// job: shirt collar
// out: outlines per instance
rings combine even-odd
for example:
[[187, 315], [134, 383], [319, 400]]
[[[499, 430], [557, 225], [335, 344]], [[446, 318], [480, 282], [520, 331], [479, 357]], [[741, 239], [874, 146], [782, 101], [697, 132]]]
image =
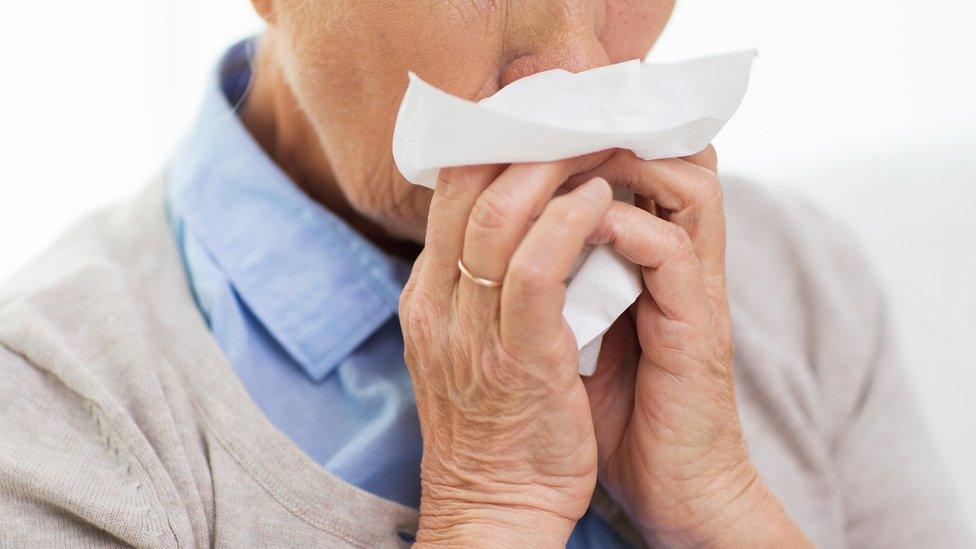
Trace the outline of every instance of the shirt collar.
[[195, 126], [170, 165], [168, 195], [171, 216], [178, 218], [183, 231], [201, 243], [245, 305], [311, 378], [319, 381], [396, 313], [399, 296], [410, 266], [384, 253], [337, 217], [304, 194], [255, 142], [236, 114], [250, 78], [249, 56], [253, 43], [249, 40], [236, 44], [225, 56], [210, 82]]

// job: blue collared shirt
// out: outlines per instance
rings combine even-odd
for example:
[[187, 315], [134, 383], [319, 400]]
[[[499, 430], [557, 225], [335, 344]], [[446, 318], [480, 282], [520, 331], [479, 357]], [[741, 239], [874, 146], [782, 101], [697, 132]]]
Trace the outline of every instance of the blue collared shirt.
[[[250, 76], [249, 52], [255, 42], [244, 41], [229, 49], [210, 84], [194, 128], [173, 159], [168, 172], [167, 203], [172, 229], [184, 260], [196, 302], [225, 355], [258, 406], [279, 429], [321, 466], [348, 482], [373, 493], [415, 508], [420, 504], [419, 466], [422, 444], [411, 381], [403, 359], [402, 337], [397, 318], [398, 297], [409, 274], [410, 265], [386, 254], [300, 190], [251, 137], [235, 112], [245, 99]], [[574, 531], [570, 547], [617, 547], [623, 543], [597, 516], [588, 513]]]

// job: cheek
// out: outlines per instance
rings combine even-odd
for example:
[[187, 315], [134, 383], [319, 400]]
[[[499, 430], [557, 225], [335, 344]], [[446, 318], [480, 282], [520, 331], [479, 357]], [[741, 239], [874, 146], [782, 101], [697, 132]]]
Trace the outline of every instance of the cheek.
[[[344, 12], [337, 14], [313, 7], [296, 11], [294, 19], [280, 26], [288, 41], [291, 83], [301, 105], [323, 136], [324, 146], [337, 149], [350, 146], [352, 141], [360, 141], [363, 149], [374, 150], [391, 139], [400, 99], [407, 85], [407, 71], [412, 70], [429, 82], [462, 97], [478, 97], [488, 80], [495, 81], [498, 72], [501, 44], [500, 36], [501, 22], [492, 11], [474, 7], [459, 9], [453, 1], [439, 0], [427, 2], [388, 2], [380, 1], [341, 3]], [[307, 2], [312, 7], [322, 2]]]
[[[451, 0], [425, 2], [378, 1], [338, 3], [350, 11], [338, 14], [321, 7], [329, 2], [302, 2], [286, 20], [279, 21], [279, 34], [290, 85], [304, 114], [312, 125], [339, 184], [351, 202], [362, 211], [384, 211], [393, 207], [384, 201], [413, 202], [412, 187], [399, 176], [392, 159], [391, 142], [399, 101], [407, 83], [406, 72], [412, 69], [428, 81], [456, 95], [473, 99], [489, 94], [488, 84], [497, 85], [500, 67], [506, 62], [502, 14], [491, 10], [463, 11]], [[600, 38], [612, 63], [644, 56], [660, 33], [672, 10], [673, 0], [606, 0], [607, 11]]]

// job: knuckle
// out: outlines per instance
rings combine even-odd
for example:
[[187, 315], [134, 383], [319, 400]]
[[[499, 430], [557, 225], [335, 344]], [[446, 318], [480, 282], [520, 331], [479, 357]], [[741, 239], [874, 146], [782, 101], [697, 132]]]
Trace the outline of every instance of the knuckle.
[[687, 231], [675, 224], [669, 224], [665, 238], [666, 256], [666, 261], [683, 261], [694, 255], [694, 246], [690, 236]]
[[406, 299], [401, 295], [401, 307], [399, 313], [400, 321], [406, 328], [412, 339], [424, 339], [424, 334], [429, 333], [431, 326], [435, 324], [438, 311], [433, 299], [425, 292], [414, 289], [409, 294], [405, 291]]
[[645, 164], [653, 161], [644, 160], [628, 149], [619, 150], [609, 159], [608, 164], [617, 170], [622, 172], [631, 177], [634, 177], [640, 174], [642, 168]]
[[626, 186], [631, 186], [633, 182], [638, 180], [642, 160], [638, 158], [629, 150], [617, 150], [596, 170], [596, 174], [600, 175], [609, 181]]
[[628, 232], [630, 227], [643, 227], [642, 219], [640, 218], [639, 209], [632, 205], [614, 201], [611, 205], [603, 219], [599, 222], [586, 241], [591, 244], [604, 244], [613, 242]]
[[426, 286], [425, 281], [429, 278], [426, 272], [425, 255], [428, 251], [424, 249], [415, 261], [414, 266], [401, 292], [398, 302], [398, 309], [401, 313], [406, 310], [410, 309], [413, 305], [415, 296]]
[[476, 192], [496, 177], [499, 172], [499, 165], [477, 165], [473, 166], [460, 166], [444, 168], [439, 171], [434, 193], [448, 199], [454, 199], [466, 196], [473, 192]]
[[718, 159], [715, 147], [711, 143], [698, 152], [689, 156], [683, 158], [683, 159], [703, 168], [713, 171], [717, 171], [717, 165]]
[[446, 198], [455, 198], [461, 193], [465, 183], [461, 174], [457, 169], [451, 168], [444, 168], [439, 173], [437, 182], [435, 188], [435, 192]]
[[550, 277], [544, 268], [538, 264], [533, 262], [521, 262], [512, 264], [507, 282], [510, 283], [513, 289], [523, 295], [532, 295], [545, 288], [549, 283]]
[[704, 168], [698, 170], [696, 190], [698, 201], [703, 205], [722, 204], [724, 200], [724, 192], [719, 178], [716, 173]]
[[594, 230], [587, 239], [588, 244], [604, 244], [612, 241], [616, 235], [617, 229], [616, 225], [619, 215], [612, 208], [606, 217]]
[[709, 144], [704, 150], [704, 154], [708, 166], [713, 168], [717, 167], [718, 160], [718, 156], [717, 151], [713, 144]]
[[400, 312], [401, 318], [405, 311], [409, 310], [414, 290], [415, 290], [416, 283], [411, 277], [407, 282], [399, 297], [398, 304], [398, 311]]
[[471, 214], [471, 221], [479, 228], [491, 230], [503, 227], [511, 220], [514, 206], [511, 199], [493, 186], [484, 191], [475, 204]]
[[576, 157], [571, 160], [570, 171], [577, 174], [584, 173], [597, 169], [601, 167], [605, 167], [612, 162], [614, 158], [621, 151], [617, 150], [604, 150]]

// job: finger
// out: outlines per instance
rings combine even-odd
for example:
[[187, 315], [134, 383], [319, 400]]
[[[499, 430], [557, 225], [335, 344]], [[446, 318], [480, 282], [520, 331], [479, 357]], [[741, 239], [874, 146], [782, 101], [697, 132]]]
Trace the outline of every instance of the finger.
[[527, 232], [533, 219], [539, 215], [557, 190], [573, 173], [594, 167], [609, 157], [610, 151], [555, 162], [512, 164], [480, 194], [472, 210], [466, 229], [463, 250], [464, 265], [479, 277], [500, 281], [504, 277], [510, 259]]
[[478, 197], [503, 169], [499, 164], [446, 168], [440, 171], [432, 199], [428, 216], [425, 241], [425, 272], [440, 282], [455, 282], [458, 277], [456, 262], [461, 255], [465, 229], [472, 209]]
[[551, 201], [513, 255], [502, 289], [500, 334], [503, 343], [534, 350], [544, 350], [561, 339], [565, 324], [562, 314], [566, 288], [565, 283], [588, 237], [598, 225], [610, 206], [612, 194], [607, 181], [595, 178], [585, 184]]
[[476, 276], [499, 281], [503, 280], [510, 259], [515, 249], [528, 230], [532, 217], [549, 201], [556, 190], [568, 177], [567, 164], [563, 162], [554, 162], [511, 165], [483, 191], [474, 204], [465, 230], [462, 257], [464, 263]]
[[631, 151], [619, 151], [604, 164], [591, 171], [576, 177], [599, 175], [614, 185], [627, 187], [637, 195], [649, 198], [664, 210], [665, 217], [685, 230], [690, 236], [696, 253], [709, 276], [722, 276], [725, 271], [726, 232], [722, 189], [717, 176], [708, 166], [714, 165], [714, 149], [707, 149], [688, 159], [667, 159], [648, 161], [637, 158]]
[[682, 322], [698, 324], [707, 321], [710, 315], [709, 295], [706, 291], [702, 267], [696, 255], [689, 236], [683, 229], [638, 207], [620, 202], [614, 202], [598, 227], [588, 240], [592, 244], [609, 244], [626, 259], [641, 266], [643, 279], [646, 287], [663, 314], [670, 319]]
[[718, 161], [717, 152], [713, 145], [708, 145], [706, 148], [699, 152], [682, 158], [682, 159], [707, 169], [714, 173], [718, 173]]

